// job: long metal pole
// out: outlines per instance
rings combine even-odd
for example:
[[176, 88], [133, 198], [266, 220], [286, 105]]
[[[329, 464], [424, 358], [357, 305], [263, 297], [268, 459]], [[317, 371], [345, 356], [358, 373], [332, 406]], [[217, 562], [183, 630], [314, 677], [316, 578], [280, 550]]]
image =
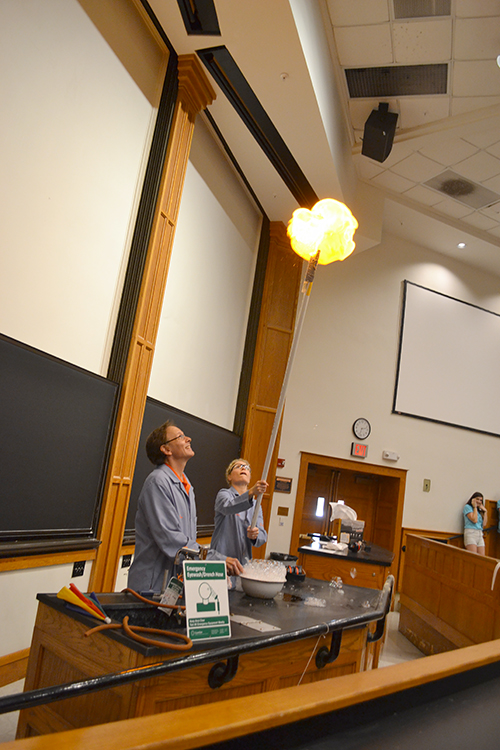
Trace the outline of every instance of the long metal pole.
[[[315, 257], [310, 260], [301, 292], [302, 296], [301, 305], [284, 376], [277, 408], [268, 447], [263, 470], [261, 475], [265, 480], [268, 474], [274, 449], [283, 410], [286, 393], [291, 370], [297, 347], [299, 341], [308, 304], [315, 272], [319, 257], [319, 252]], [[252, 518], [251, 527], [257, 526], [257, 520], [262, 499], [262, 494], [259, 494], [256, 499]]]

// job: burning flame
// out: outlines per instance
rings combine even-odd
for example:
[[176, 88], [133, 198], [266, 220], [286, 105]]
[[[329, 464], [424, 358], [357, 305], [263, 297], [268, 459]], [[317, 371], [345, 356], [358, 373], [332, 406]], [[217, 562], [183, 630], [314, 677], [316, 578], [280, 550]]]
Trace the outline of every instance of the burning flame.
[[308, 261], [319, 252], [319, 264], [325, 265], [338, 260], [343, 260], [353, 252], [355, 245], [352, 237], [359, 224], [351, 212], [344, 204], [333, 199], [323, 199], [314, 205], [312, 210], [300, 208], [294, 212], [288, 226], [287, 231], [293, 250], [301, 257]]

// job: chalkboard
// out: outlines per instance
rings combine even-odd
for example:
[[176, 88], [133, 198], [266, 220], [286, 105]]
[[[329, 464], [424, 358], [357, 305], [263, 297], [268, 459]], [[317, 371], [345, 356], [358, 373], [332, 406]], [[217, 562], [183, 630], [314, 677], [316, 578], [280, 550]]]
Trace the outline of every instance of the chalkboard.
[[45, 549], [49, 540], [96, 540], [98, 515], [109, 450], [109, 445], [115, 416], [118, 384], [4, 336], [0, 336], [0, 555], [7, 548], [14, 553], [17, 547], [24, 550], [26, 544], [44, 540]]
[[126, 523], [125, 541], [132, 542], [135, 534], [135, 517], [139, 495], [145, 479], [154, 467], [146, 456], [145, 445], [147, 438], [152, 431], [166, 421], [171, 420], [187, 435], [192, 438], [192, 444], [195, 455], [188, 462], [185, 472], [194, 488], [197, 507], [198, 535], [211, 535], [214, 527], [214, 503], [217, 492], [222, 487], [226, 486], [225, 469], [233, 459], [239, 457], [241, 441], [239, 436], [228, 430], [174, 408], [152, 398], [148, 398], [146, 404]]

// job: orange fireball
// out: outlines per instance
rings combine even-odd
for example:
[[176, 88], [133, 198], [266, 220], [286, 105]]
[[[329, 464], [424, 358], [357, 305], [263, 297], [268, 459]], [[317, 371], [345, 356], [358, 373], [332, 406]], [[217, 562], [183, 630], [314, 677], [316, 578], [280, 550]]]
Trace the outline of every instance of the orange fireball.
[[300, 208], [294, 212], [288, 226], [287, 231], [293, 250], [302, 258], [309, 260], [319, 252], [319, 264], [325, 265], [338, 260], [343, 260], [353, 252], [355, 244], [352, 238], [355, 231], [358, 226], [358, 222], [347, 207], [342, 203], [333, 199], [323, 199], [314, 205], [312, 210]]

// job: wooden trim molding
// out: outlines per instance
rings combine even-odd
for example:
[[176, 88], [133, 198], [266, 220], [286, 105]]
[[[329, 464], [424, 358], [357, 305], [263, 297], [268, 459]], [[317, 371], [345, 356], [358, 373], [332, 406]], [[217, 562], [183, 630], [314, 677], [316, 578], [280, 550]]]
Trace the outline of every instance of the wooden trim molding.
[[177, 55], [170, 54], [164, 83], [164, 87], [158, 112], [146, 170], [124, 281], [107, 374], [108, 378], [122, 384], [124, 380], [133, 333], [142, 280], [147, 259], [153, 223], [155, 219], [158, 199], [166, 157], [173, 116], [177, 100], [178, 90]]
[[244, 435], [246, 423], [246, 413], [249, 401], [249, 397], [252, 380], [252, 370], [256, 352], [257, 338], [259, 329], [260, 313], [263, 297], [269, 249], [269, 219], [263, 215], [255, 274], [243, 355], [238, 393], [233, 426], [233, 431], [240, 436]]
[[90, 588], [96, 591], [113, 591], [125, 525], [129, 499], [152, 363], [174, 236], [194, 126], [195, 113], [208, 105], [216, 96], [206, 78], [200, 63], [194, 56], [189, 55], [178, 60], [179, 80], [178, 96], [174, 112], [168, 146], [141, 284], [123, 383], [101, 515], [99, 537], [102, 541], [91, 576]]
[[[419, 536], [429, 539], [440, 540], [454, 547], [464, 549], [463, 532], [451, 531], [439, 531], [428, 529], [422, 529], [403, 527], [402, 533], [397, 590], [401, 592], [404, 569], [404, 565], [406, 542], [406, 538], [408, 534]], [[495, 533], [498, 526], [498, 511], [496, 507], [496, 501], [485, 500], [488, 514], [488, 527], [491, 531], [485, 535], [486, 556], [500, 558], [500, 534]]]
[[178, 57], [179, 104], [188, 116], [194, 125], [195, 116], [215, 100], [216, 96], [215, 92], [204, 73], [202, 66], [198, 58], [195, 54], [189, 54]]
[[2, 687], [25, 678], [26, 674], [30, 648], [27, 648], [22, 650], [0, 657], [0, 687]]
[[135, 544], [126, 544], [128, 545], [123, 545], [120, 551], [120, 556], [129, 555], [129, 554], [133, 554], [135, 550]]
[[22, 557], [6, 558], [0, 559], [0, 573], [6, 571], [44, 567], [66, 564], [70, 564], [81, 561], [95, 560], [96, 556], [96, 550], [76, 550], [76, 551], [56, 553], [52, 553], [37, 555], [33, 555]]

